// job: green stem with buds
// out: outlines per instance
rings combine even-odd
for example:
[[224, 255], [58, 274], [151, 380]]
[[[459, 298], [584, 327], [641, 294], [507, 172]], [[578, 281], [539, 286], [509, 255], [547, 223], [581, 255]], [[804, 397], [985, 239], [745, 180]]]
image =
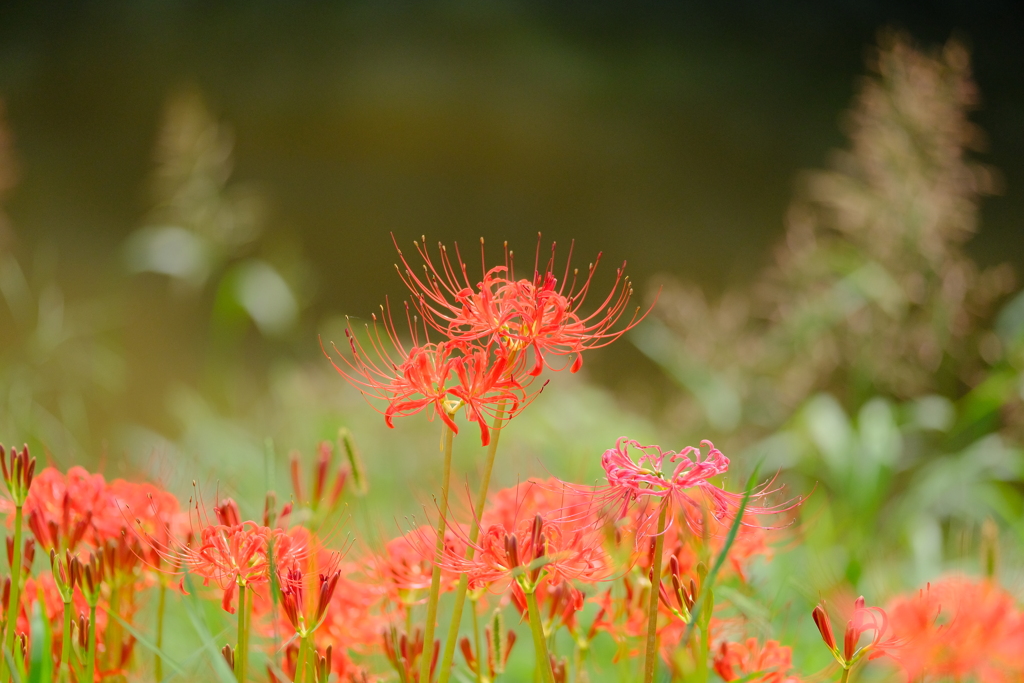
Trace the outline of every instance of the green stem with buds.
[[536, 659], [536, 668], [540, 671], [542, 683], [555, 683], [541, 617], [534, 590], [528, 592], [524, 591], [527, 600], [529, 620], [534, 643]]
[[444, 538], [446, 530], [446, 517], [448, 506], [449, 486], [451, 470], [451, 460], [454, 432], [446, 425], [444, 436], [444, 460], [442, 480], [441, 502], [436, 533], [437, 537], [434, 560], [424, 633], [424, 649], [421, 657], [419, 679], [420, 683], [429, 683], [436, 617], [440, 592], [440, 583], [441, 575], [440, 564], [444, 548]]
[[657, 629], [659, 594], [661, 575], [661, 568], [664, 546], [664, 532], [669, 504], [663, 500], [658, 522], [654, 556], [652, 563], [651, 589], [648, 613], [648, 622], [644, 676], [643, 683], [652, 683], [654, 679], [658, 656], [656, 643], [657, 639]]
[[[491, 440], [489, 445], [483, 473], [476, 499], [474, 513], [470, 528], [469, 541], [465, 557], [468, 562], [473, 559], [475, 552], [475, 545], [479, 535], [479, 518], [486, 503], [487, 496], [500, 434], [500, 429], [505, 410], [505, 402], [501, 401], [493, 420]], [[468, 577], [464, 572], [460, 577], [456, 590], [453, 611], [440, 668], [439, 683], [448, 683], [452, 663], [457, 643], [468, 585]]]
[[[11, 583], [10, 598], [6, 618], [6, 628], [3, 641], [4, 651], [13, 654], [14, 650], [15, 630], [20, 603], [20, 597], [22, 578], [22, 539], [23, 511], [21, 505], [16, 505], [15, 510], [13, 537], [13, 555], [11, 563]], [[0, 680], [5, 681], [9, 680], [6, 657], [0, 657]]]

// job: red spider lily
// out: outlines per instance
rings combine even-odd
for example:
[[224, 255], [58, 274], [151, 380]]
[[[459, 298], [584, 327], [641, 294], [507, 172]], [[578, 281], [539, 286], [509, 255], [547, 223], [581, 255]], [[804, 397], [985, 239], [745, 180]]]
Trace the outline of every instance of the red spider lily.
[[527, 401], [526, 392], [517, 380], [510, 375], [506, 357], [502, 352], [493, 356], [488, 348], [465, 347], [463, 356], [452, 365], [460, 383], [448, 389], [448, 394], [458, 400], [465, 408], [467, 419], [477, 423], [481, 431], [481, 443], [486, 446], [491, 441], [487, 421], [494, 418], [500, 409], [503, 418], [514, 416]]
[[185, 546], [180, 560], [188, 570], [204, 578], [204, 586], [214, 581], [223, 591], [222, 607], [230, 613], [235, 613], [232, 603], [236, 588], [253, 588], [269, 581], [271, 567], [269, 555], [271, 543], [275, 563], [286, 567], [291, 560], [304, 556], [308, 550], [304, 545], [286, 532], [260, 525], [252, 521], [246, 521], [232, 526], [221, 524], [207, 526], [202, 529], [196, 542]]
[[[703, 456], [700, 448], [687, 447], [678, 452], [666, 451], [655, 445], [645, 445], [622, 436], [613, 447], [602, 455], [602, 465], [606, 473], [608, 484], [602, 494], [621, 505], [620, 516], [624, 515], [630, 503], [642, 498], [656, 498], [672, 506], [694, 533], [700, 535], [716, 521], [715, 527], [724, 528], [730, 525], [745, 495], [726, 491], [711, 483], [708, 479], [726, 473], [731, 461], [708, 440], [701, 441], [701, 446], [708, 449], [708, 456]], [[803, 501], [799, 498], [776, 506], [749, 505], [749, 501], [762, 500], [781, 489], [772, 489], [770, 481], [751, 493], [742, 523], [746, 525], [757, 516], [780, 513], [793, 509]], [[644, 516], [644, 529], [638, 529], [638, 540], [651, 532], [653, 516]]]
[[66, 475], [51, 467], [44, 468], [36, 477], [26, 499], [24, 508], [28, 526], [43, 548], [74, 551], [83, 543], [92, 547], [99, 547], [107, 537], [100, 534], [94, 522], [94, 516], [107, 511], [110, 504], [106, 496], [106, 482], [101, 474], [90, 474], [85, 468], [75, 466], [69, 469]]
[[600, 508], [595, 504], [592, 492], [588, 490], [582, 492], [575, 487], [554, 478], [544, 480], [531, 478], [515, 486], [493, 492], [488, 497], [487, 507], [482, 512], [480, 522], [482, 528], [496, 523], [508, 529], [514, 528], [523, 520], [531, 520], [539, 513], [549, 520], [557, 520], [561, 522], [571, 522], [582, 528], [599, 526], [603, 521]]
[[1024, 616], [1018, 608], [1013, 596], [989, 579], [974, 580], [956, 577], [933, 583], [915, 595], [897, 598], [889, 604], [890, 626], [903, 645], [893, 656], [910, 680], [932, 679], [975, 680], [997, 683], [1007, 683], [1024, 679], [1024, 661], [1020, 658], [1024, 647]]
[[173, 495], [150, 484], [128, 482], [120, 479], [107, 483], [101, 474], [92, 474], [78, 466], [69, 469], [66, 475], [52, 467], [46, 468], [36, 476], [25, 503], [27, 525], [42, 546], [49, 549], [76, 551], [80, 547], [99, 548], [109, 541], [119, 543], [125, 531], [138, 527], [149, 534], [161, 533], [178, 524], [179, 505]]
[[[186, 516], [182, 514], [177, 498], [172, 494], [152, 484], [130, 482], [119, 479], [108, 483], [104, 496], [110, 504], [101, 508], [93, 518], [93, 524], [100, 538], [120, 539], [127, 530], [135, 531], [139, 530], [151, 537], [159, 537], [166, 543], [170, 535], [180, 534], [184, 529]], [[153, 553], [147, 560], [154, 562], [159, 559]]]
[[[885, 655], [890, 655], [902, 646], [902, 642], [893, 635], [889, 629], [887, 613], [880, 607], [866, 607], [864, 597], [855, 600], [853, 614], [847, 623], [841, 650], [835, 638], [829, 617], [823, 602], [816, 606], [812, 613], [812, 617], [825, 643], [841, 667], [848, 670], [863, 658], [872, 659]], [[859, 644], [862, 636], [866, 633], [871, 633], [871, 640], [863, 646]]]
[[[426, 598], [424, 591], [430, 587], [435, 549], [436, 530], [430, 526], [424, 525], [388, 542], [381, 553], [372, 554], [361, 563], [368, 568], [369, 580], [382, 593], [389, 604], [397, 606], [404, 610]], [[465, 543], [453, 533], [450, 524], [445, 537], [445, 555], [465, 554], [466, 549]], [[458, 574], [453, 570], [442, 567], [440, 590], [446, 592], [453, 589], [458, 580]]]
[[453, 571], [467, 574], [469, 589], [497, 587], [503, 591], [513, 579], [527, 592], [535, 590], [539, 583], [546, 580], [555, 583], [576, 580], [592, 583], [607, 578], [610, 571], [608, 558], [600, 544], [596, 542], [594, 529], [570, 522], [547, 521], [538, 513], [532, 520], [523, 520], [511, 530], [500, 524], [492, 524], [485, 528], [477, 544], [474, 557], [468, 560], [461, 554], [445, 553], [442, 559], [443, 566]]
[[503, 421], [509, 420], [527, 405], [530, 399], [519, 380], [513, 375], [506, 355], [501, 348], [481, 347], [452, 341], [418, 344], [419, 335], [410, 319], [413, 345], [407, 350], [396, 333], [389, 311], [384, 311], [383, 324], [389, 339], [385, 342], [376, 326], [368, 331], [370, 351], [347, 329], [351, 358], [339, 352], [344, 368], [329, 357], [334, 368], [366, 397], [387, 404], [382, 412], [389, 427], [394, 427], [394, 418], [429, 410], [431, 419], [436, 415], [455, 433], [459, 431], [454, 417], [460, 408], [465, 408], [467, 419], [479, 424], [483, 445], [489, 444], [490, 432], [486, 422], [501, 410]]
[[715, 655], [713, 663], [714, 669], [726, 683], [739, 679], [753, 683], [799, 683], [799, 678], [789, 674], [791, 667], [791, 648], [780, 645], [777, 641], [770, 640], [761, 645], [756, 638], [748, 638], [745, 643], [731, 642], [722, 642]]
[[629, 323], [617, 330], [613, 329], [626, 311], [632, 288], [623, 266], [616, 271], [616, 279], [607, 297], [589, 314], [581, 313], [601, 255], [590, 266], [584, 280], [578, 280], [578, 271], [574, 270], [570, 281], [571, 246], [560, 285], [555, 273], [555, 243], [547, 264], [542, 267], [540, 256], [540, 239], [539, 235], [533, 279], [516, 279], [511, 254], [506, 245], [505, 264], [490, 268], [482, 265], [483, 279], [475, 285], [471, 281], [456, 244], [454, 264], [444, 245], [439, 245], [439, 259], [436, 266], [424, 244], [414, 243], [424, 263], [422, 276], [417, 275], [398, 248], [403, 267], [398, 272], [414, 296], [417, 307], [429, 325], [453, 339], [499, 345], [515, 356], [517, 366], [527, 366], [527, 351], [533, 354], [528, 374], [538, 376], [549, 364], [545, 355], [574, 357], [569, 370], [576, 373], [582, 365], [582, 351], [611, 343], [639, 322], [642, 317], [637, 309]]

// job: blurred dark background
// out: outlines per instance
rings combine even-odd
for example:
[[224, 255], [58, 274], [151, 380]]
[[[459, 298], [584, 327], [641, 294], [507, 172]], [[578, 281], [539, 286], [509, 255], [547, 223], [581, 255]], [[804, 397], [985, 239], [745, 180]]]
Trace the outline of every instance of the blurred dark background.
[[[939, 45], [956, 35], [969, 44], [983, 103], [974, 120], [987, 132], [991, 147], [979, 159], [1001, 170], [1003, 193], [982, 203], [982, 228], [967, 248], [982, 266], [1007, 261], [1024, 271], [1024, 78], [1024, 10], [1012, 2], [557, 3], [537, 2], [351, 3], [203, 2], [7, 2], [0, 9], [0, 87], [21, 179], [5, 204], [21, 255], [45, 254], [65, 290], [80, 295], [105, 292], [122, 273], [121, 246], [144, 223], [153, 203], [150, 180], [163, 109], [174, 92], [199, 90], [214, 117], [234, 132], [233, 182], [252, 185], [267, 202], [263, 251], [293, 251], [304, 272], [306, 327], [284, 351], [308, 358], [317, 352], [314, 329], [339, 312], [367, 316], [386, 295], [401, 295], [389, 231], [404, 245], [419, 237], [473, 245], [483, 234], [496, 257], [501, 239], [529, 254], [539, 231], [562, 244], [575, 238], [580, 265], [603, 249], [609, 272], [623, 259], [641, 287], [660, 272], [696, 282], [711, 292], [745, 284], [770, 259], [799, 170], [826, 164], [829, 150], [844, 143], [840, 114], [850, 104], [868, 49], [880, 27], [904, 28], [923, 45]], [[165, 280], [142, 277], [126, 293], [123, 345], [129, 368], [126, 410], [147, 417], [147, 390], [201, 373], [204, 362], [196, 329], [211, 324], [205, 309], [164, 298]], [[609, 381], [624, 367], [599, 360], [590, 366]], [[639, 355], [624, 349], [621, 360], [643, 368]]]

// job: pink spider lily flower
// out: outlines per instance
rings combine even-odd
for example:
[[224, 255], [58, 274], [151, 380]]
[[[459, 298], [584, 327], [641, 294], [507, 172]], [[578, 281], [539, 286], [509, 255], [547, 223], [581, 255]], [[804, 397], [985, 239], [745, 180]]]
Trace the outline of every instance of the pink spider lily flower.
[[[609, 484], [599, 494], [621, 505], [620, 518], [632, 502], [642, 499], [655, 499], [667, 505], [684, 519], [691, 531], [700, 536], [705, 527], [705, 515], [715, 522], [710, 530], [727, 528], [738, 511], [744, 495], [727, 491], [713, 484], [709, 480], [728, 471], [730, 460], [708, 440], [701, 441], [701, 447], [708, 450], [704, 456], [700, 447], [687, 447], [678, 452], [666, 451], [655, 445], [644, 445], [622, 436], [613, 448], [602, 454], [602, 464]], [[742, 525], [753, 524], [757, 516], [775, 514], [793, 509], [803, 501], [801, 497], [776, 506], [751, 505], [782, 489], [771, 487], [771, 481], [753, 491], [745, 509]], [[638, 541], [651, 532], [654, 515], [644, 515], [640, 523], [644, 528], [638, 530]]]
[[424, 262], [422, 276], [416, 274], [399, 248], [403, 268], [398, 268], [400, 276], [413, 294], [419, 311], [431, 326], [453, 339], [498, 344], [508, 351], [517, 368], [527, 366], [530, 376], [539, 376], [545, 367], [553, 369], [545, 356], [571, 357], [570, 372], [577, 372], [582, 365], [582, 351], [610, 344], [644, 318], [637, 307], [628, 323], [618, 329], [614, 329], [627, 310], [633, 287], [621, 266], [609, 294], [589, 315], [582, 312], [601, 254], [589, 267], [586, 277], [580, 281], [578, 270], [570, 272], [571, 246], [560, 283], [555, 274], [555, 243], [547, 264], [542, 264], [540, 256], [541, 241], [539, 234], [533, 279], [515, 278], [512, 254], [505, 244], [505, 264], [488, 268], [481, 243], [482, 281], [473, 284], [456, 245], [454, 263], [444, 245], [439, 245], [439, 258], [436, 265], [424, 244], [417, 242], [415, 246]]

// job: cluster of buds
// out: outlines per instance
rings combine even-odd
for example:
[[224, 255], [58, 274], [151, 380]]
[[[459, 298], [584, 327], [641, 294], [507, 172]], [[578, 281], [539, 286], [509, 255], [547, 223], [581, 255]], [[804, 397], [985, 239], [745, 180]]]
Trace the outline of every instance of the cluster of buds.
[[279, 586], [282, 609], [287, 619], [301, 639], [312, 634], [322, 623], [341, 576], [340, 570], [336, 570], [332, 573], [318, 575], [318, 590], [312, 612], [306, 613], [306, 600], [304, 594], [304, 587], [307, 575], [294, 564], [288, 570], [281, 572]]
[[[577, 589], [568, 581], [563, 581], [553, 586], [548, 582], [539, 583], [535, 592], [544, 620], [544, 629], [546, 633], [553, 632], [558, 626], [565, 626], [578, 642], [580, 641], [576, 619], [577, 615], [583, 608], [585, 602], [583, 593]], [[514, 584], [511, 596], [512, 604], [525, 619], [528, 611], [527, 599], [519, 584]]]
[[[524, 593], [533, 593], [536, 589], [542, 571], [546, 563], [545, 557], [546, 551], [546, 540], [544, 532], [544, 521], [542, 515], [536, 514], [534, 519], [527, 547], [523, 548], [525, 555], [520, 557], [518, 537], [514, 534], [505, 534], [505, 547], [510, 567], [517, 573], [517, 582], [522, 589]], [[525, 560], [525, 567], [519, 564]]]
[[5, 484], [15, 506], [20, 509], [24, 504], [34, 477], [36, 466], [36, 459], [30, 456], [27, 445], [23, 446], [20, 452], [15, 448], [11, 446], [9, 455], [2, 445], [0, 445], [0, 466]]
[[[684, 583], [678, 559], [674, 554], [669, 558], [667, 583], [666, 577], [662, 577], [658, 587], [660, 601], [670, 612], [684, 623], [690, 623], [692, 616], [692, 611], [698, 597], [700, 585], [693, 577], [688, 577], [688, 583]], [[698, 563], [697, 572], [701, 582], [706, 578], [707, 568], [703, 563]], [[650, 572], [653, 581], [653, 567]], [[667, 584], [671, 584], [671, 589]]]
[[516, 640], [515, 632], [506, 629], [500, 611], [496, 610], [489, 625], [484, 630], [486, 649], [484, 653], [476, 653], [469, 639], [465, 636], [460, 642], [460, 648], [468, 666], [478, 680], [487, 683], [494, 681], [498, 675], [504, 673], [508, 658]]
[[410, 683], [429, 683], [433, 682], [440, 648], [440, 642], [435, 640], [429, 656], [431, 657], [429, 671], [429, 677], [427, 681], [420, 681], [420, 663], [422, 657], [427, 656], [423, 631], [418, 628], [414, 630], [411, 637], [403, 632], [400, 636], [394, 628], [383, 632], [383, 642], [386, 657], [399, 675], [400, 680]]
[[76, 558], [72, 556], [70, 551], [65, 551], [63, 557], [57, 554], [56, 550], [50, 549], [50, 561], [53, 579], [64, 604], [68, 605], [72, 602], [75, 588], [82, 581], [82, 565]]
[[[341, 504], [343, 492], [353, 470], [349, 464], [343, 462], [335, 466], [335, 448], [331, 442], [323, 441], [319, 445], [309, 488], [303, 486], [302, 467], [302, 458], [299, 451], [293, 450], [289, 457], [291, 478], [295, 503], [308, 509], [313, 518], [322, 518], [335, 512]], [[348, 452], [342, 440], [342, 449]]]
[[[21, 564], [22, 578], [26, 578], [30, 574], [35, 556], [36, 544], [33, 538], [26, 538], [21, 546]], [[14, 538], [10, 536], [6, 538], [6, 554], [8, 565], [13, 568], [15, 551]]]
[[[305, 673], [299, 673], [299, 649], [293, 642], [285, 649], [285, 671], [277, 671], [269, 665], [267, 671], [269, 683], [288, 683], [292, 680], [299, 680]], [[333, 662], [333, 646], [329, 645], [323, 655], [313, 651], [310, 669], [311, 675], [300, 680], [308, 680], [312, 683], [326, 683], [330, 680]], [[225, 646], [222, 651], [227, 659], [227, 652], [231, 650], [231, 646]], [[229, 665], [234, 668], [234, 653], [228, 661]], [[353, 676], [344, 680], [360, 681], [362, 680]]]

